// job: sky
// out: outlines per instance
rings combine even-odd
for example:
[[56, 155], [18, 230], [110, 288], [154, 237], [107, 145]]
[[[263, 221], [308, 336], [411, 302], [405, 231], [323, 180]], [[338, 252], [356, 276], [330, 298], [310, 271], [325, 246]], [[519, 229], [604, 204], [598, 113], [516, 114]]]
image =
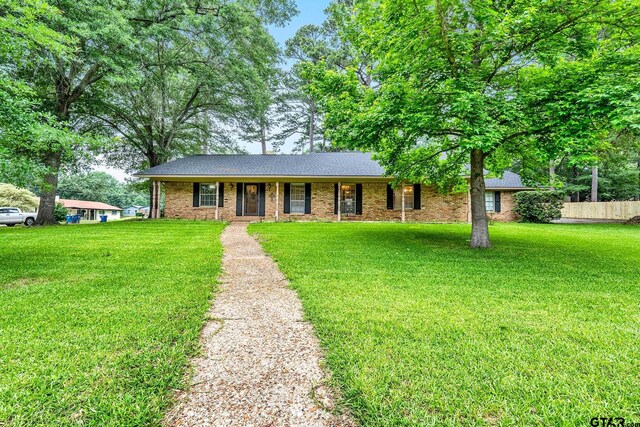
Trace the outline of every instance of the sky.
[[[299, 12], [285, 27], [271, 27], [268, 29], [284, 50], [284, 45], [287, 40], [295, 35], [296, 31], [301, 27], [308, 24], [322, 24], [325, 19], [324, 11], [329, 4], [331, 0], [296, 0], [297, 7]], [[129, 177], [124, 171], [100, 165], [93, 168], [94, 170], [107, 172], [122, 181]], [[251, 153], [260, 153], [260, 147], [258, 143], [254, 144], [243, 144], [243, 148], [247, 149]], [[282, 147], [284, 152], [290, 150], [292, 144], [286, 144]]]

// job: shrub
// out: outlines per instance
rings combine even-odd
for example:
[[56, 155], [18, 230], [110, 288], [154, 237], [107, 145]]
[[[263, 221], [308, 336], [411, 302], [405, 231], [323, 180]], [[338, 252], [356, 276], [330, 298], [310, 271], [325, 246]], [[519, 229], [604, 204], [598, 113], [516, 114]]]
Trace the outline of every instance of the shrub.
[[554, 191], [523, 191], [515, 194], [515, 206], [514, 210], [521, 218], [521, 222], [543, 223], [547, 223], [554, 219], [560, 218], [564, 195], [562, 192]]
[[21, 189], [9, 184], [0, 183], [0, 206], [16, 207], [24, 211], [31, 211], [38, 206], [38, 198], [31, 192], [25, 189]]
[[64, 206], [62, 203], [56, 203], [55, 205], [54, 212], [55, 220], [59, 222], [64, 221], [65, 221], [67, 215], [69, 211]]

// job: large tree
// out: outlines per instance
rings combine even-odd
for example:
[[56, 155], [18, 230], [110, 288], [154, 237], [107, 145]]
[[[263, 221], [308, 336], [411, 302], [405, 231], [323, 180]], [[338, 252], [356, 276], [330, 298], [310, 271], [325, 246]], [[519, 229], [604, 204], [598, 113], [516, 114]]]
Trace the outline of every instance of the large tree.
[[[290, 0], [244, 0], [213, 2], [207, 5], [199, 1], [176, 2], [170, 1], [141, 0], [131, 21], [138, 41], [138, 49], [134, 57], [138, 67], [131, 76], [118, 82], [109, 88], [110, 98], [103, 97], [100, 111], [93, 115], [107, 125], [119, 139], [120, 143], [111, 150], [110, 158], [126, 168], [132, 170], [159, 165], [178, 155], [233, 149], [235, 141], [228, 137], [230, 123], [250, 109], [255, 109], [261, 94], [265, 93], [269, 77], [273, 74], [278, 51], [275, 42], [266, 29], [267, 24], [279, 24], [287, 20], [295, 10]], [[152, 198], [152, 212], [158, 199]]]
[[[49, 13], [42, 16], [43, 25], [57, 34], [64, 34], [68, 41], [69, 49], [63, 50], [54, 45], [41, 44], [36, 48], [27, 47], [26, 52], [29, 60], [18, 60], [14, 57], [9, 58], [8, 67], [14, 70], [17, 77], [27, 83], [33, 101], [30, 107], [39, 113], [49, 127], [24, 140], [15, 150], [43, 168], [44, 173], [37, 224], [55, 224], [54, 207], [60, 169], [66, 163], [72, 162], [78, 155], [86, 152], [85, 139], [77, 136], [87, 129], [77, 119], [79, 109], [88, 110], [96, 98], [92, 90], [95, 85], [121, 73], [128, 64], [128, 54], [133, 44], [130, 31], [128, 2], [123, 0], [57, 0], [55, 6], [60, 13]], [[38, 11], [41, 2], [31, 2]]]
[[309, 83], [303, 72], [305, 63], [316, 65], [323, 61], [327, 61], [331, 58], [326, 27], [317, 25], [305, 25], [300, 28], [292, 38], [286, 41], [285, 56], [290, 60], [294, 61], [291, 67], [282, 80], [282, 101], [279, 105], [280, 124], [281, 128], [279, 136], [282, 140], [294, 137], [294, 150], [302, 152], [306, 150], [313, 152], [318, 149], [325, 150], [324, 131], [322, 125], [322, 117], [318, 109], [316, 97], [305, 88]]
[[[372, 64], [374, 87], [362, 84], [353, 68], [340, 73], [332, 67], [314, 67], [309, 73], [315, 76], [314, 90], [322, 96], [326, 116], [325, 125], [332, 140], [349, 147], [372, 150], [390, 174], [400, 179], [432, 182], [444, 187], [453, 186], [466, 172], [470, 177], [472, 230], [471, 247], [489, 247], [490, 243], [484, 197], [485, 168], [498, 172], [523, 153], [540, 157], [549, 152], [594, 152], [597, 141], [590, 120], [606, 121], [622, 93], [607, 94], [599, 100], [588, 99], [577, 105], [566, 105], [567, 93], [576, 92], [586, 96], [598, 81], [599, 73], [615, 74], [626, 80], [617, 56], [635, 56], [637, 72], [637, 39], [628, 36], [630, 28], [638, 28], [638, 1], [597, 0], [504, 1], [484, 0], [393, 0], [369, 1], [361, 0], [345, 13], [361, 31], [344, 33], [349, 43], [368, 55]], [[581, 72], [582, 79], [571, 79], [572, 87], [564, 80], [572, 70]], [[577, 120], [562, 121], [564, 115], [577, 115]]]
[[33, 90], [19, 75], [20, 70], [27, 65], [32, 66], [37, 59], [32, 55], [32, 51], [47, 50], [69, 58], [72, 54], [69, 44], [73, 41], [49, 27], [46, 22], [61, 14], [59, 10], [40, 0], [0, 0], [0, 72], [0, 181], [13, 183], [22, 186], [34, 184], [41, 175], [42, 169], [38, 163], [34, 162], [33, 155], [37, 150], [37, 142], [42, 136], [58, 134], [59, 129], [51, 116], [37, 109], [38, 103]]

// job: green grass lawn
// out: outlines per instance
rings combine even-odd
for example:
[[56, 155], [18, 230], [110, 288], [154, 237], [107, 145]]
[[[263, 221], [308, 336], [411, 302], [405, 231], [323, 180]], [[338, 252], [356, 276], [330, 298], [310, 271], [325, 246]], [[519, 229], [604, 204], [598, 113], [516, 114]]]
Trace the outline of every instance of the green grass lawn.
[[466, 225], [361, 224], [288, 223], [251, 225], [251, 229], [282, 268], [301, 297], [307, 318], [313, 323], [327, 354], [327, 363], [354, 416], [365, 426], [462, 425], [589, 425], [590, 418], [598, 416], [624, 417], [640, 423], [640, 228], [620, 225], [545, 225], [499, 224], [491, 227], [494, 248], [487, 250], [467, 249], [470, 228]]
[[53, 425], [134, 426], [158, 424], [171, 398], [171, 390], [183, 386], [189, 358], [197, 352], [199, 335], [220, 268], [221, 250], [219, 235], [223, 227], [220, 223], [185, 221], [122, 221], [105, 224], [40, 228], [0, 228], [0, 426]]

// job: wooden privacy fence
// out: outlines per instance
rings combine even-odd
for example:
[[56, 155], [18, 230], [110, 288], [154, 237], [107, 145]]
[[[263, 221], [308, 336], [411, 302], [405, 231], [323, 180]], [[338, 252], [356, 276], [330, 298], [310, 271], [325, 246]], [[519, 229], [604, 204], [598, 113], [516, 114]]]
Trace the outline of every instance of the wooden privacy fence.
[[562, 212], [562, 218], [589, 219], [627, 220], [635, 216], [640, 215], [640, 201], [617, 201], [615, 202], [585, 202], [565, 203]]

